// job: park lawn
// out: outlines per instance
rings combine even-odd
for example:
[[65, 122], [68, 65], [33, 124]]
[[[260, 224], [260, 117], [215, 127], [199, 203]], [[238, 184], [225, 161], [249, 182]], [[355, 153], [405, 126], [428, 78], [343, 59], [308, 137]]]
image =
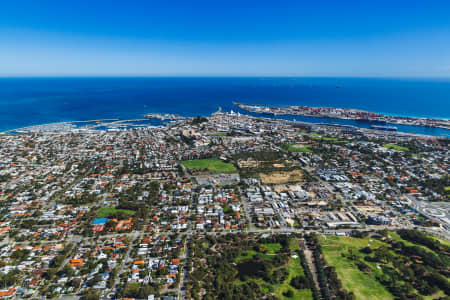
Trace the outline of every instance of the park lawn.
[[247, 250], [239, 253], [239, 254], [236, 258], [236, 263], [238, 263], [242, 261], [243, 260], [250, 259], [254, 256], [259, 253], [260, 252], [258, 252], [254, 250]]
[[[274, 294], [280, 299], [312, 299], [312, 293], [310, 289], [304, 289], [298, 290], [294, 288], [290, 285], [290, 281], [297, 276], [304, 276], [304, 272], [299, 257], [291, 257], [290, 262], [285, 268], [289, 273], [286, 279], [283, 283], [273, 285], [274, 289]], [[287, 297], [282, 294], [287, 291], [292, 289], [293, 293], [293, 297]]]
[[309, 145], [304, 146], [300, 146], [292, 144], [289, 144], [288, 147], [288, 151], [295, 152], [302, 152], [309, 153], [313, 152]]
[[361, 258], [362, 256], [359, 250], [367, 246], [375, 249], [386, 244], [375, 239], [367, 238], [356, 238], [332, 236], [327, 236], [321, 235], [319, 239], [326, 262], [330, 265], [336, 267], [336, 272], [344, 288], [348, 291], [354, 293], [357, 299], [367, 300], [372, 299], [392, 299], [394, 298], [384, 286], [376, 280], [376, 275], [382, 273], [381, 269], [378, 269], [375, 263], [364, 262], [370, 266], [373, 272], [371, 274], [367, 274], [359, 270], [355, 263], [347, 258], [342, 256], [341, 253], [347, 253], [349, 249], [352, 249], [353, 253], [358, 254]]
[[450, 186], [445, 186], [444, 189], [446, 191], [450, 191]]
[[424, 298], [422, 299], [429, 300], [442, 299], [446, 296], [444, 292], [442, 291], [438, 291], [437, 293], [427, 296], [421, 296]]
[[290, 249], [295, 251], [300, 250], [297, 240], [294, 238], [292, 238], [290, 244]]
[[210, 136], [227, 136], [227, 133], [225, 132], [217, 132], [210, 134]]
[[[280, 290], [275, 289], [274, 293], [277, 297], [277, 299], [295, 299], [308, 300], [313, 299], [311, 290], [309, 289], [304, 289], [298, 290], [292, 287], [288, 284], [287, 283], [288, 288]], [[282, 294], [283, 292], [289, 290], [287, 289], [291, 289], [293, 292], [293, 296], [291, 297], [287, 297]], [[278, 292], [281, 291], [281, 293]]]
[[312, 133], [309, 135], [311, 139], [319, 140], [333, 142], [345, 142], [335, 137], [330, 137], [324, 136], [316, 133]]
[[232, 164], [230, 163], [226, 163], [216, 158], [212, 158], [214, 159], [208, 159], [192, 160], [184, 161], [180, 162], [187, 168], [190, 169], [194, 169], [201, 170], [208, 169], [209, 171], [218, 172], [231, 172], [236, 171], [236, 167]]
[[[269, 292], [269, 287], [272, 287], [275, 295], [280, 299], [303, 299], [307, 300], [312, 299], [312, 293], [310, 289], [306, 289], [298, 290], [294, 288], [290, 285], [290, 281], [297, 276], [303, 276], [305, 275], [302, 267], [301, 262], [299, 257], [291, 257], [289, 263], [285, 268], [288, 273], [286, 280], [282, 283], [272, 285], [268, 283], [261, 279], [249, 279], [248, 281], [256, 282], [265, 293]], [[243, 260], [249, 259], [258, 254], [262, 254], [264, 258], [269, 260], [273, 258], [276, 253], [281, 249], [281, 244], [277, 243], [267, 243], [260, 245], [269, 253], [263, 254], [260, 252], [253, 250], [242, 251], [236, 259], [236, 264]], [[287, 291], [291, 289], [293, 293], [293, 297], [287, 297], [282, 294]], [[298, 248], [297, 242], [293, 239], [294, 244], [291, 244], [291, 248]], [[237, 283], [242, 283], [239, 279]]]
[[253, 258], [255, 255], [260, 254], [265, 259], [270, 260], [274, 258], [274, 255], [272, 254], [268, 254], [260, 252], [253, 250], [247, 250], [239, 253], [235, 260], [237, 264], [243, 260], [245, 260]]
[[262, 244], [262, 246], [267, 252], [267, 254], [270, 254], [275, 255], [281, 248], [281, 244], [277, 243], [264, 243], [266, 244]]
[[100, 218], [103, 218], [118, 215], [116, 214], [120, 214], [124, 217], [129, 217], [135, 215], [136, 212], [131, 210], [123, 209], [119, 209], [112, 207], [102, 207], [97, 211], [96, 216]]
[[390, 149], [393, 149], [398, 151], [402, 151], [404, 152], [409, 151], [409, 148], [401, 146], [394, 144], [383, 144], [383, 147]]
[[[266, 282], [262, 279], [249, 278], [246, 282], [249, 283], [251, 282], [255, 283], [261, 288], [262, 292], [267, 294], [270, 293], [271, 287], [272, 287], [271, 284], [270, 284]], [[244, 282], [239, 279], [238, 278], [235, 282], [236, 285], [243, 285], [245, 282]], [[301, 299], [303, 299], [302, 297]]]
[[[419, 247], [423, 249], [428, 252], [433, 253], [437, 255], [440, 255], [436, 251], [429, 248], [427, 246], [416, 243], [413, 243], [404, 239], [403, 239], [395, 232], [389, 232], [389, 236], [394, 240], [403, 242], [405, 245], [410, 246], [414, 246]], [[428, 237], [434, 239], [438, 241], [443, 245], [450, 246], [450, 242], [443, 239], [441, 239], [432, 235], [427, 234]]]
[[[423, 245], [413, 243], [403, 239], [395, 232], [389, 232], [389, 236], [394, 240], [403, 242], [405, 245], [410, 246], [414, 246], [419, 247], [423, 249], [428, 252], [435, 253], [433, 254], [439, 255], [436, 252]], [[422, 295], [423, 298], [427, 300], [438, 299], [445, 296], [445, 293], [441, 290], [432, 295], [426, 296]], [[426, 235], [429, 237], [435, 239], [439, 241], [443, 244], [450, 244], [447, 241], [439, 239], [438, 238], [431, 235]], [[421, 294], [416, 290], [415, 290], [417, 294]]]
[[439, 238], [435, 236], [428, 234], [427, 235], [428, 237], [434, 239], [438, 241], [442, 244], [448, 246], [450, 246], [450, 241], [448, 241], [444, 239]]
[[393, 240], [402, 242], [407, 246], [416, 246], [421, 248], [428, 252], [430, 252], [434, 253], [434, 251], [425, 246], [420, 244], [416, 244], [406, 240], [402, 238], [401, 237], [398, 233], [394, 232], [389, 232], [388, 236]]

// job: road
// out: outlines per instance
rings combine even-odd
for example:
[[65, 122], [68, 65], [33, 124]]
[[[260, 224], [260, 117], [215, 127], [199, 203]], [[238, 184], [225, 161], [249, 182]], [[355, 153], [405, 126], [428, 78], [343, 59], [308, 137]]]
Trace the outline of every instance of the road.
[[240, 189], [239, 188], [239, 192], [241, 196], [241, 200], [245, 211], [246, 217], [249, 227], [248, 227], [250, 232], [251, 231], [255, 230], [252, 220], [252, 217], [250, 209], [248, 205], [248, 200], [246, 196], [242, 193]]
[[447, 240], [450, 240], [450, 235], [448, 231], [450, 224], [447, 222], [450, 222], [450, 205], [446, 203], [442, 204], [438, 204], [419, 201], [411, 196], [406, 196], [409, 202], [409, 206], [418, 212], [430, 219], [437, 222], [443, 226], [443, 228], [439, 228], [433, 229], [425, 227], [424, 231], [437, 235]]
[[185, 248], [184, 259], [185, 263], [183, 264], [183, 268], [180, 279], [180, 283], [181, 287], [179, 289], [179, 299], [186, 299], [186, 286], [188, 282], [188, 277], [189, 269], [188, 271], [189, 266], [187, 264], [190, 254], [190, 241], [191, 237], [189, 236], [188, 236], [185, 243]]
[[[104, 291], [102, 294], [104, 295], [113, 294], [117, 294], [117, 286], [119, 285], [120, 281], [120, 276], [123, 272], [124, 267], [127, 262], [129, 259], [130, 254], [134, 241], [138, 238], [141, 233], [137, 231], [128, 234], [126, 235], [132, 237], [129, 243], [127, 251], [124, 258], [121, 263], [118, 269], [118, 271], [116, 277], [112, 286], [109, 290]], [[122, 236], [124, 234], [118, 234], [118, 236]]]

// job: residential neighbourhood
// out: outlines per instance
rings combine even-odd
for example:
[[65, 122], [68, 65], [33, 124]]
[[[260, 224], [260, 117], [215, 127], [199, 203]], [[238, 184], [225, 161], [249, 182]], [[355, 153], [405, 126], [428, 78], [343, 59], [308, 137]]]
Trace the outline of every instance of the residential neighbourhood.
[[[221, 258], [228, 262], [225, 268], [238, 268], [239, 279], [221, 279], [229, 283], [237, 280], [256, 292], [248, 294], [251, 299], [296, 299], [302, 295], [307, 299], [325, 298], [324, 288], [315, 275], [322, 262], [308, 256], [321, 246], [327, 251], [326, 237], [372, 238], [385, 246], [390, 232], [393, 240], [399, 230], [414, 230], [443, 241], [449, 240], [450, 218], [449, 139], [371, 130], [358, 130], [346, 127], [253, 117], [237, 113], [220, 111], [210, 116], [172, 120], [164, 125], [117, 130], [107, 127], [99, 129], [65, 126], [39, 127], [39, 131], [0, 135], [0, 298], [25, 299], [208, 299], [214, 297], [208, 287], [227, 295], [217, 281], [218, 271], [207, 272], [208, 266], [216, 265]], [[243, 262], [257, 260], [260, 255], [265, 262], [263, 268], [273, 272], [287, 268], [286, 274], [270, 273], [273, 278], [249, 280], [251, 275], [239, 268]], [[307, 276], [314, 273], [308, 284], [293, 284], [300, 289], [288, 287], [288, 281], [299, 276]], [[227, 251], [235, 251], [236, 257], [230, 258]], [[245, 242], [245, 246], [236, 245], [237, 240]], [[292, 268], [304, 264], [301, 271]], [[440, 286], [441, 296], [448, 295]]]

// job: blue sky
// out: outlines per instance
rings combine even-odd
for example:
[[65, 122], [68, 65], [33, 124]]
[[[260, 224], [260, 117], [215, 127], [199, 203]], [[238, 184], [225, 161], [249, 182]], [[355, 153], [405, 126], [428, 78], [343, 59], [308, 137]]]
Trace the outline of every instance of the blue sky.
[[126, 1], [104, 0], [87, 1], [35, 0], [15, 0], [0, 2], [0, 76], [258, 76], [305, 76], [450, 77], [450, 1], [379, 0], [375, 1], [324, 1], [320, 0], [308, 1], [243, 1], [176, 1], [130, 0]]

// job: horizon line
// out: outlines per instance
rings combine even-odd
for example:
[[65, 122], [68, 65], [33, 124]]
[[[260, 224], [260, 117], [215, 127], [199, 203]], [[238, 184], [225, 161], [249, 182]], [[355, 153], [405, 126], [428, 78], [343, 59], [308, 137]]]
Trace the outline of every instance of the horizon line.
[[269, 78], [291, 79], [302, 78], [342, 78], [355, 79], [359, 78], [364, 79], [450, 79], [450, 75], [440, 76], [409, 76], [385, 75], [381, 76], [377, 75], [277, 75], [273, 74], [259, 75], [254, 74], [252, 75], [228, 75], [192, 74], [128, 74], [107, 74], [87, 75], [89, 74], [71, 75], [56, 74], [52, 75], [48, 74], [38, 75], [0, 75], [0, 79], [45, 79], [84, 78], [262, 78], [260, 79]]

